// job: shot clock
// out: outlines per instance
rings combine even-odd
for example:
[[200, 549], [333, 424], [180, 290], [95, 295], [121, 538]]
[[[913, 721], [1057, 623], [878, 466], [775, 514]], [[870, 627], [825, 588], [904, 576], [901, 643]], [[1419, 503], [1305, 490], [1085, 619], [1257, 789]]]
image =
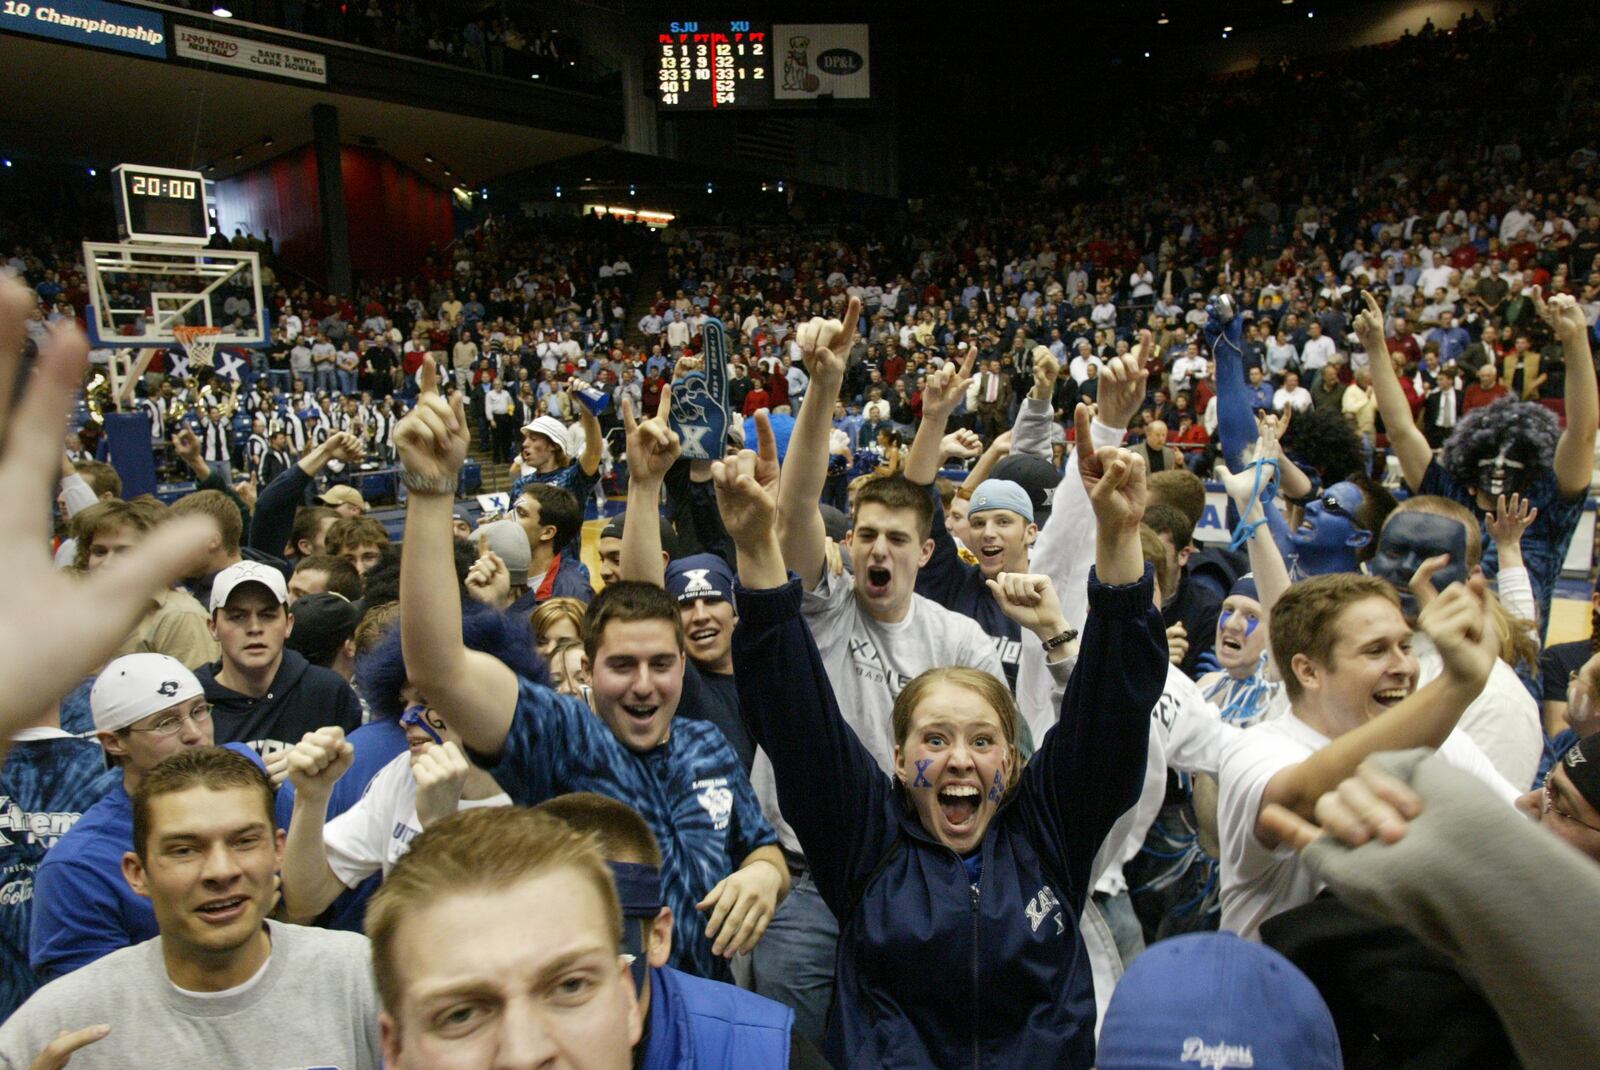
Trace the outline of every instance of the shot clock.
[[187, 245], [204, 245], [209, 237], [209, 214], [204, 180], [201, 172], [122, 163], [113, 169], [114, 195], [120, 237], [127, 241]]

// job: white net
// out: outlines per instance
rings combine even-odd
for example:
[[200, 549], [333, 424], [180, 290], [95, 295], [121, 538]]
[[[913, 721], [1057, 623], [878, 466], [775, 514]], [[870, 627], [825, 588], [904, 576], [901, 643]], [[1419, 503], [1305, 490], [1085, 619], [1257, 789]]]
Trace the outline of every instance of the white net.
[[214, 351], [218, 336], [222, 333], [220, 328], [200, 326], [181, 326], [173, 328], [174, 335], [183, 347], [192, 366], [214, 367]]

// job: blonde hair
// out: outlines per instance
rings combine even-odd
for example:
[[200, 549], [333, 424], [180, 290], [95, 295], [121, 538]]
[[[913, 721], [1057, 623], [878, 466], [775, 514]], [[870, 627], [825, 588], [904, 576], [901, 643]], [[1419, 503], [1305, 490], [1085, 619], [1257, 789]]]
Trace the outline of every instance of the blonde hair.
[[974, 668], [957, 666], [930, 669], [917, 676], [896, 697], [892, 711], [892, 729], [897, 746], [904, 747], [910, 732], [915, 711], [933, 688], [942, 682], [964, 688], [986, 703], [998, 715], [1006, 742], [1018, 759], [1011, 764], [1006, 784], [1007, 792], [1015, 787], [1020, 777], [1023, 763], [1017, 745], [1021, 720], [1015, 700], [1006, 684], [988, 672]]
[[374, 976], [382, 1006], [392, 1014], [399, 1008], [405, 985], [394, 956], [400, 928], [408, 916], [453, 895], [499, 891], [557, 870], [572, 869], [588, 880], [601, 898], [610, 950], [617, 953], [622, 940], [622, 916], [613, 878], [593, 835], [578, 831], [558, 817], [520, 807], [473, 809], [459, 812], [430, 826], [418, 835], [370, 901], [364, 924], [372, 946]]
[[541, 641], [545, 638], [546, 633], [553, 625], [562, 620], [570, 621], [575, 628], [580, 639], [584, 636], [584, 620], [587, 607], [580, 599], [569, 597], [558, 597], [549, 599], [537, 606], [530, 614], [530, 621], [535, 633], [536, 640]]

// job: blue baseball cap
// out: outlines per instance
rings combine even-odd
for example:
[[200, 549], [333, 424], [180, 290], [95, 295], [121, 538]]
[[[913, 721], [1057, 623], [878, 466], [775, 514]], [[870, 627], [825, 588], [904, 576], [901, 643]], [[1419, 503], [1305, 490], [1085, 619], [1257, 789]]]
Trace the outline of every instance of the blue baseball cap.
[[665, 588], [678, 602], [691, 602], [698, 599], [716, 599], [732, 601], [734, 578], [732, 570], [724, 559], [714, 554], [701, 553], [674, 560], [666, 569]]
[[1015, 512], [1022, 516], [1030, 523], [1034, 522], [1034, 507], [1028, 492], [1018, 483], [1008, 480], [990, 478], [980, 484], [972, 497], [968, 512], [969, 517], [984, 511], [1000, 509]]
[[1228, 933], [1192, 933], [1155, 943], [1135, 959], [1113, 993], [1102, 1025], [1097, 1052], [1097, 1070], [1180, 1070], [1244, 1068], [1255, 1070], [1343, 1070], [1342, 1054], [1332, 1015], [1313, 983], [1285, 957], [1272, 949]]

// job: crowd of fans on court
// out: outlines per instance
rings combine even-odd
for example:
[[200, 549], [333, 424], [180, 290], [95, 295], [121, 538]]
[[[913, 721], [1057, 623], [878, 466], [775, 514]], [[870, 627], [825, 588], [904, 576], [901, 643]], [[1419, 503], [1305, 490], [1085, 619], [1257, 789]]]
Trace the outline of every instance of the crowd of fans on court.
[[[1592, 122], [1566, 30], [1508, 17], [1207, 87], [1174, 146], [1151, 136], [1167, 112], [1136, 117], [1106, 154], [998, 159], [883, 225], [646, 232], [498, 220], [406, 282], [373, 283], [351, 298], [273, 286], [274, 343], [232, 382], [157, 364], [138, 401], [198, 486], [174, 504], [123, 499], [115, 469], [92, 458], [92, 431], [53, 449], [88, 356], [71, 331], [83, 293], [70, 253], [41, 244], [17, 250], [0, 298], [0, 383], [37, 364], [26, 391], [0, 394], [0, 487], [42, 501], [0, 525], [16, 588], [0, 609], [8, 710], [0, 938], [7, 943], [0, 1062], [114, 1066], [162, 1056], [236, 1064], [584, 1066], [1577, 1066], [1598, 1041], [1587, 1010], [1600, 886], [1600, 667], [1592, 639], [1548, 644], [1554, 598], [1596, 469], [1600, 222]], [[728, 442], [695, 458], [667, 418], [674, 389], [703, 377], [712, 316], [730, 339]], [[473, 526], [454, 496], [471, 445], [515, 464], [508, 513]], [[408, 498], [398, 544], [339, 473], [376, 456], [398, 465]], [[599, 531], [597, 575], [580, 555], [585, 508], [609, 475], [627, 506]], [[1551, 77], [1512, 83], [1466, 74], [1548, 46]], [[1305, 100], [1328, 120], [1274, 127], [1235, 122]], [[45, 487], [57, 492], [56, 569], [43, 559]], [[1409, 86], [1404, 115], [1359, 106], [1394, 85]], [[1227, 514], [1210, 520], [1204, 476], [1226, 492]], [[251, 433], [218, 420], [232, 404]]]

